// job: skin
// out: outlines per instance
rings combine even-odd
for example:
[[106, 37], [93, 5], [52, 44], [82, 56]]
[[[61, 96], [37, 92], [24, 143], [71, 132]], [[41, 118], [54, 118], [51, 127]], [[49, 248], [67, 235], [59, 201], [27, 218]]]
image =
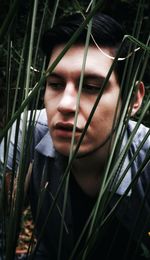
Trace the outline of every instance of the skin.
[[[77, 99], [78, 89], [82, 67], [84, 51], [84, 46], [80, 45], [76, 45], [71, 47], [55, 68], [51, 74], [47, 79], [44, 101], [48, 120], [48, 124], [53, 141], [55, 149], [65, 156], [69, 156], [73, 125], [74, 127], [75, 112], [77, 108]], [[113, 72], [110, 77], [106, 88], [101, 98], [78, 152], [78, 157], [73, 164], [72, 171], [77, 181], [84, 191], [94, 197], [98, 191], [102, 174], [110, 149], [110, 139], [108, 138], [112, 130], [114, 120], [116, 116], [116, 108], [118, 115], [121, 104], [120, 100], [118, 104], [118, 100], [120, 89], [115, 73]], [[94, 46], [89, 46], [84, 75], [84, 82], [79, 106], [76, 131], [75, 136], [75, 146], [83, 130], [95, 101], [102, 84], [109, 70], [112, 63], [112, 60], [107, 57]], [[50, 64], [54, 61], [63, 48], [65, 46], [61, 45], [54, 48], [51, 58]], [[139, 99], [142, 99], [142, 94], [138, 90], [139, 97], [135, 101], [134, 113], [139, 109]], [[112, 55], [114, 49], [106, 48], [102, 48], [102, 52]]]

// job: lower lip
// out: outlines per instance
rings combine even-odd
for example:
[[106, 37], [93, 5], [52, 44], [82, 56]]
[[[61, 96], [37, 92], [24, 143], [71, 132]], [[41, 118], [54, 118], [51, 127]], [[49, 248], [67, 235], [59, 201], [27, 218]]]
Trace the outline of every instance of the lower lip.
[[[71, 140], [73, 132], [68, 130], [63, 129], [65, 130], [59, 129], [55, 129], [54, 131], [54, 135], [57, 137], [66, 138], [70, 138]], [[77, 132], [75, 134], [76, 137], [80, 135], [79, 134], [81, 133]]]

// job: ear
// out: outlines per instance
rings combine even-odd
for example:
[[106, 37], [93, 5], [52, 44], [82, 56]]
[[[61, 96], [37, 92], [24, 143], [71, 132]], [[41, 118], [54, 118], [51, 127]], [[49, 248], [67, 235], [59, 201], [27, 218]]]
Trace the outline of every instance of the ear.
[[133, 99], [132, 110], [131, 116], [134, 116], [137, 112], [141, 106], [145, 93], [145, 88], [143, 82], [138, 82], [136, 86], [136, 88], [135, 95]]

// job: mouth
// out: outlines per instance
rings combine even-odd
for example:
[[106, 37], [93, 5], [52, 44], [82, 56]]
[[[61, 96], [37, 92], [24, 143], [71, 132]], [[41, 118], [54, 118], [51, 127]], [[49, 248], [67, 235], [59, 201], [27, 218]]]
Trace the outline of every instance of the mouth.
[[[70, 132], [74, 131], [73, 130], [74, 125], [71, 123], [66, 123], [58, 122], [58, 124], [57, 122], [54, 128], [54, 129], [59, 130]], [[76, 132], [82, 133], [81, 132], [83, 131], [78, 127], [76, 125], [76, 130], [75, 128]]]
[[[55, 124], [54, 129], [55, 136], [63, 138], [71, 138], [72, 136], [73, 128], [75, 126], [71, 123], [69, 123], [59, 122]], [[77, 135], [81, 134], [82, 130], [78, 127], [76, 127], [75, 135], [77, 136]]]

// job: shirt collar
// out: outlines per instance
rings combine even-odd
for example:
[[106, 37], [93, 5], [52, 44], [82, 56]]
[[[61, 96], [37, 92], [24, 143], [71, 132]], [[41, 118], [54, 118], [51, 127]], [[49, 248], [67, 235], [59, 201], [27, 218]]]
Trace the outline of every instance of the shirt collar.
[[49, 133], [49, 131], [48, 131], [41, 140], [36, 146], [35, 149], [40, 153], [47, 157], [49, 157], [54, 158], [56, 155], [56, 151], [53, 145], [52, 139]]
[[[116, 192], [117, 194], [122, 195], [124, 194], [128, 187], [131, 183], [132, 180], [131, 175], [131, 167], [130, 167], [125, 175]], [[125, 158], [122, 166], [121, 167], [120, 171], [119, 169], [117, 176], [116, 174], [115, 183], [118, 179], [119, 182], [119, 179], [123, 176], [126, 169], [130, 162], [129, 157], [129, 153], [128, 153]], [[123, 139], [121, 150], [121, 152], [127, 142], [128, 138], [128, 135], [127, 130], [126, 132]], [[131, 190], [130, 190], [127, 195], [128, 196], [132, 195], [131, 194]]]
[[[129, 168], [129, 169], [125, 175], [123, 179], [116, 192], [117, 194], [122, 195], [124, 194], [131, 182], [131, 168]], [[129, 159], [127, 155], [125, 159], [125, 160], [121, 169], [118, 176], [118, 181], [121, 178], [124, 173], [125, 170], [129, 163]], [[132, 195], [131, 194], [131, 190], [130, 190], [127, 195], [128, 196]]]
[[[42, 154], [47, 157], [55, 158], [57, 154], [57, 153], [53, 145], [53, 142], [48, 130], [48, 132], [45, 135], [37, 145], [35, 149]], [[120, 195], [123, 195], [126, 190], [130, 184], [131, 182], [131, 170], [129, 167], [129, 169], [122, 181], [117, 190], [116, 193]], [[117, 180], [119, 180], [123, 174], [124, 172], [124, 171], [129, 163], [129, 159], [128, 155], [127, 155], [122, 166], [120, 171], [118, 175], [117, 176]], [[127, 133], [126, 133], [123, 140], [123, 144], [122, 147], [124, 147], [124, 146], [127, 141]], [[130, 190], [127, 195], [128, 196], [132, 195], [131, 194], [131, 190]], [[116, 181], [116, 178], [115, 179]]]

